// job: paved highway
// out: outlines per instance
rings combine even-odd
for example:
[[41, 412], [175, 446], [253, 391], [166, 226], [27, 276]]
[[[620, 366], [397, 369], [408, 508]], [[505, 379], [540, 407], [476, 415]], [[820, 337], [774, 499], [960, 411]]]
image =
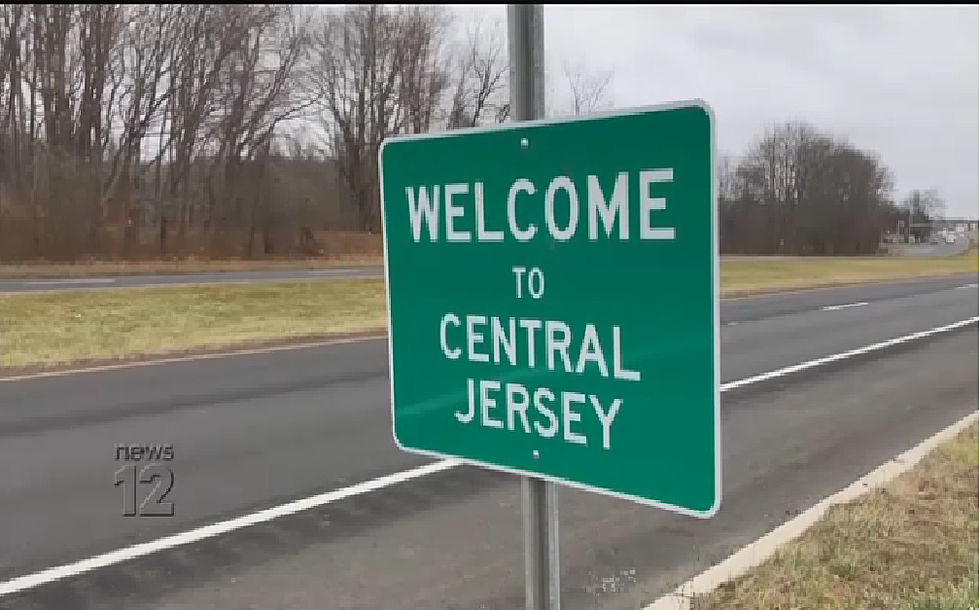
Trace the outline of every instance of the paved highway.
[[[0, 279], [0, 293], [61, 292], [113, 288], [158, 287], [194, 284], [245, 283], [258, 283], [313, 279], [383, 277], [383, 266], [356, 267], [315, 270], [284, 270], [164, 275], [142, 275], [82, 278]], [[903, 256], [949, 256], [964, 252], [969, 246], [969, 239], [960, 236], [955, 244], [909, 246], [903, 250]], [[733, 256], [723, 258], [727, 260], [763, 260], [783, 257]]]
[[[416, 466], [429, 461], [399, 452], [391, 439], [385, 342], [377, 341], [0, 383], [0, 580]], [[562, 491], [564, 588], [568, 608], [636, 607], [908, 447], [977, 407], [978, 334], [974, 326], [724, 394], [724, 495], [721, 513], [708, 523], [580, 492]], [[461, 467], [251, 528], [0, 599], [1, 608], [145, 607], [150, 608], [320, 608], [327, 599], [340, 608], [514, 608], [522, 606], [519, 488], [509, 477]], [[728, 301], [723, 305], [722, 377], [732, 381], [978, 316], [977, 275], [965, 278], [813, 291]], [[122, 519], [120, 491], [112, 486], [117, 443], [173, 443], [175, 518]], [[596, 588], [624, 588], [620, 594], [596, 594]]]

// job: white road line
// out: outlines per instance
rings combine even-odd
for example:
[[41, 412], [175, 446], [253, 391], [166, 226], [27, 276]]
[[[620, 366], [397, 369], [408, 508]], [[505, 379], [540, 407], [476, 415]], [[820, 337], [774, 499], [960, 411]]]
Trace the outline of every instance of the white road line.
[[363, 273], [365, 270], [353, 269], [336, 269], [332, 270], [312, 270], [305, 272], [309, 275], [314, 276], [329, 276], [350, 274]]
[[954, 289], [960, 290], [958, 289], [967, 289], [978, 288], [979, 285], [976, 283], [973, 283], [969, 284], [958, 286]]
[[452, 468], [459, 464], [450, 460], [443, 460], [410, 470], [399, 472], [330, 492], [302, 499], [237, 518], [216, 523], [99, 555], [73, 563], [55, 567], [0, 583], [0, 597], [53, 582], [58, 580], [161, 551], [221, 535], [238, 529], [265, 522], [354, 496], [363, 494], [406, 481]]
[[76, 278], [74, 279], [40, 280], [24, 281], [23, 284], [28, 285], [49, 285], [72, 284], [107, 284], [114, 283], [118, 280], [115, 278]]
[[853, 303], [838, 305], [825, 306], [820, 309], [823, 311], [835, 311], [849, 308], [865, 306], [869, 304], [868, 302], [857, 302]]
[[805, 370], [833, 363], [853, 357], [870, 353], [908, 342], [917, 340], [970, 325], [980, 321], [980, 315], [950, 324], [914, 333], [855, 349], [786, 367], [778, 370], [761, 374], [735, 381], [722, 384], [721, 389], [725, 391], [752, 384], [796, 373]]
[[[360, 495], [458, 466], [461, 462], [454, 460], [442, 460], [421, 467], [388, 475], [315, 496], [296, 500], [286, 504], [168, 536], [152, 541], [122, 548], [89, 558], [19, 577], [0, 583], [0, 597], [148, 555], [160, 551], [193, 543], [240, 529], [328, 504], [350, 497]], [[747, 385], [785, 376], [804, 370], [967, 326], [980, 321], [980, 316], [860, 348], [723, 384], [719, 387], [723, 392]]]
[[721, 585], [742, 575], [771, 557], [778, 549], [797, 538], [818, 521], [831, 506], [851, 502], [870, 491], [885, 484], [911, 469], [932, 450], [944, 442], [953, 438], [977, 420], [978, 413], [974, 412], [957, 422], [889, 461], [847, 487], [832, 495], [748, 545], [742, 548], [720, 563], [713, 566], [666, 595], [646, 606], [643, 610], [690, 610], [692, 598], [709, 593]]
[[86, 373], [105, 372], [117, 370], [192, 362], [196, 361], [240, 356], [255, 355], [350, 344], [386, 339], [386, 334], [382, 333], [378, 334], [370, 334], [354, 337], [333, 339], [259, 348], [233, 350], [229, 351], [191, 355], [183, 355], [142, 361], [124, 362], [72, 369], [33, 373], [23, 375], [0, 377], [0, 383], [32, 380]]

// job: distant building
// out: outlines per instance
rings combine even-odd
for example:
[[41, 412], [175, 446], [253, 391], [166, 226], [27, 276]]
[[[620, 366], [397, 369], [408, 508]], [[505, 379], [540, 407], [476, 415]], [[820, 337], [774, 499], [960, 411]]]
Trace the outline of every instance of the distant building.
[[934, 231], [948, 231], [965, 232], [980, 229], [980, 222], [976, 219], [953, 218], [935, 219], [931, 224]]

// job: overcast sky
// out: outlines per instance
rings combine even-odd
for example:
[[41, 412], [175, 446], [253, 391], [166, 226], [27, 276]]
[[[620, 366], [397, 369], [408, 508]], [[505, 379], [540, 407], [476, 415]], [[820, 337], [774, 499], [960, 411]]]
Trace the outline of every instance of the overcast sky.
[[[877, 151], [895, 174], [898, 197], [913, 188], [937, 188], [947, 204], [946, 216], [977, 217], [980, 201], [980, 10], [977, 5], [937, 7], [894, 6], [750, 7], [728, 6], [546, 5], [545, 12], [545, 44], [547, 56], [615, 71], [608, 93], [615, 107], [639, 106], [695, 97], [705, 99], [715, 110], [719, 151], [741, 154], [767, 122], [801, 119], [850, 139], [856, 146]], [[468, 17], [474, 10], [503, 20], [506, 5], [485, 5], [477, 9], [450, 5]]]

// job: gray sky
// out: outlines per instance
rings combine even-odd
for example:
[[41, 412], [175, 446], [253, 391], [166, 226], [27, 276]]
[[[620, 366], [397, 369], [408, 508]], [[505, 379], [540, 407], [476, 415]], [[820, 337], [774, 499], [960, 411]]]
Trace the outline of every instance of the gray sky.
[[[849, 139], [857, 146], [876, 151], [895, 174], [898, 198], [910, 189], [936, 187], [947, 204], [946, 215], [977, 218], [980, 199], [980, 10], [976, 5], [937, 7], [897, 6], [729, 6], [547, 5], [545, 9], [545, 43], [547, 56], [615, 71], [608, 93], [615, 107], [641, 106], [694, 97], [704, 98], [715, 110], [719, 151], [741, 154], [768, 122], [801, 119]], [[491, 17], [505, 18], [505, 5], [485, 5], [478, 10], [451, 5], [463, 15], [477, 10]]]

